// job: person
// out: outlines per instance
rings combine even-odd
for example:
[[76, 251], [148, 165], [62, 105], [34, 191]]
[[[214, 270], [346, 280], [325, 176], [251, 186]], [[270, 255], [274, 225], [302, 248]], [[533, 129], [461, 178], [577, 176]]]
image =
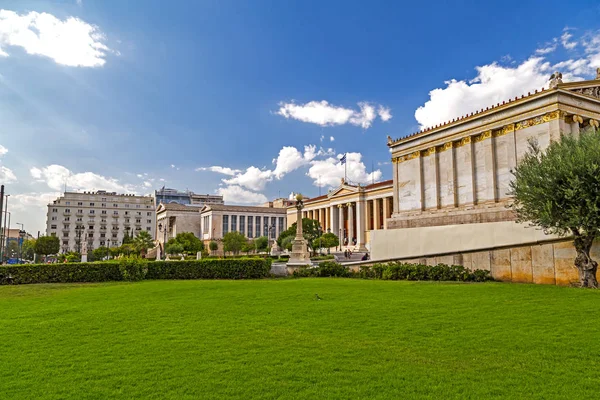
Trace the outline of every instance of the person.
[[362, 258], [362, 262], [363, 261], [369, 260], [369, 256], [368, 252], [364, 254]]
[[345, 249], [344, 251], [344, 255], [345, 259], [348, 259], [348, 249]]
[[351, 258], [352, 256], [352, 251], [350, 250], [348, 250], [348, 258]]

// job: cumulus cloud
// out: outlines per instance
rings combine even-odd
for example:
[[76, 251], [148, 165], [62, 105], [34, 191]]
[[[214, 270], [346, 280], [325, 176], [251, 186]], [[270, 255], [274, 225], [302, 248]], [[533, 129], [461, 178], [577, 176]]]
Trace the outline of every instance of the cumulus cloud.
[[69, 17], [63, 21], [51, 14], [46, 13], [30, 12], [26, 14], [18, 14], [12, 11], [0, 9], [0, 55], [9, 56], [7, 47], [22, 47], [28, 54], [44, 56], [50, 58], [58, 64], [76, 67], [97, 67], [105, 65], [107, 53], [112, 52], [104, 43], [105, 37], [98, 27], [75, 17]]
[[227, 167], [216, 166], [213, 166], [209, 167], [204, 167], [196, 168], [196, 171], [209, 171], [218, 173], [231, 176], [235, 175], [241, 172], [242, 171], [238, 169], [234, 169]]
[[[322, 126], [331, 126], [349, 124], [361, 127], [368, 130], [377, 116], [375, 106], [367, 102], [358, 102], [359, 110], [329, 104], [326, 100], [321, 101], [313, 101], [303, 104], [297, 104], [293, 101], [288, 103], [281, 102], [279, 110], [275, 113], [289, 119], [293, 119]], [[381, 119], [386, 121], [392, 117], [389, 108], [379, 106], [383, 113], [379, 113]]]
[[[415, 111], [415, 118], [422, 128], [430, 127], [435, 125], [472, 112], [527, 93], [543, 87], [547, 88], [550, 74], [555, 71], [563, 72], [563, 82], [582, 80], [595, 76], [595, 68], [600, 67], [600, 31], [588, 32], [577, 40], [567, 27], [560, 38], [556, 38], [542, 48], [537, 50], [535, 55], [518, 64], [507, 66], [495, 62], [475, 68], [477, 73], [476, 78], [469, 80], [460, 80], [452, 79], [445, 82], [446, 86], [429, 91], [430, 99]], [[584, 49], [585, 55], [579, 58], [560, 61], [554, 64], [547, 61], [543, 55], [554, 51], [559, 43], [566, 49], [572, 49], [580, 43]]]
[[385, 122], [389, 121], [392, 117], [391, 113], [391, 109], [387, 107], [380, 105], [378, 108], [378, 114], [381, 119]]
[[252, 166], [247, 168], [245, 172], [238, 174], [232, 178], [228, 179], [223, 179], [223, 182], [229, 185], [239, 185], [251, 190], [257, 190], [255, 191], [263, 190], [268, 182], [272, 181], [273, 177], [273, 172], [270, 170], [262, 170], [256, 167]]
[[5, 147], [1, 145], [0, 146], [0, 157], [6, 154], [7, 152], [8, 154], [8, 149]]
[[7, 183], [13, 183], [17, 181], [17, 179], [13, 171], [10, 169], [4, 166], [0, 165], [0, 182]]
[[316, 146], [312, 145], [304, 146], [304, 154], [294, 147], [290, 146], [285, 146], [281, 149], [277, 158], [272, 161], [276, 166], [273, 174], [277, 179], [281, 179], [285, 175], [307, 164], [317, 156]]
[[346, 153], [346, 166], [340, 163], [339, 158], [330, 157], [324, 160], [316, 160], [311, 162], [311, 166], [306, 175], [313, 179], [313, 184], [320, 187], [331, 186], [338, 186], [344, 176], [346, 170], [348, 180], [353, 183], [367, 184], [381, 179], [382, 173], [379, 169], [369, 173], [366, 167], [362, 161], [362, 154], [357, 152]]
[[217, 194], [222, 195], [224, 200], [226, 203], [241, 204], [256, 204], [263, 203], [267, 202], [267, 197], [261, 193], [258, 193], [247, 190], [237, 185], [229, 185], [231, 186], [221, 187], [216, 190]]
[[41, 168], [34, 167], [30, 169], [31, 176], [39, 182], [45, 183], [50, 188], [57, 191], [63, 190], [66, 182], [67, 187], [77, 191], [81, 190], [86, 191], [103, 190], [124, 193], [136, 193], [135, 187], [131, 185], [125, 184], [114, 178], [106, 177], [90, 172], [74, 173], [64, 166], [54, 164]]
[[334, 136], [330, 136], [330, 142], [336, 141], [335, 140]]

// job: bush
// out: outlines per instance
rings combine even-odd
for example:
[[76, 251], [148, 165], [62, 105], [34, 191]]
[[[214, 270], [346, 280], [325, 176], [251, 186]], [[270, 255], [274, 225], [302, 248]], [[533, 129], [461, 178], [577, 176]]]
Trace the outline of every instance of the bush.
[[356, 276], [363, 278], [372, 278], [386, 280], [404, 280], [421, 281], [425, 280], [436, 281], [453, 281], [476, 282], [481, 282], [493, 280], [488, 270], [478, 270], [470, 271], [462, 266], [441, 264], [431, 266], [420, 264], [413, 264], [407, 263], [393, 262], [386, 264], [375, 264], [372, 266], [362, 266]]
[[269, 276], [271, 261], [259, 258], [251, 259], [214, 259], [183, 261], [148, 261], [137, 258], [123, 258], [113, 261], [82, 263], [30, 264], [0, 266], [0, 285], [14, 284], [91, 282], [120, 281], [137, 281], [145, 279], [257, 279]]
[[314, 267], [308, 266], [299, 268], [298, 270], [294, 271], [294, 277], [350, 277], [351, 275], [350, 271], [345, 267], [338, 263], [334, 262], [329, 262], [328, 261], [320, 263], [318, 267]]

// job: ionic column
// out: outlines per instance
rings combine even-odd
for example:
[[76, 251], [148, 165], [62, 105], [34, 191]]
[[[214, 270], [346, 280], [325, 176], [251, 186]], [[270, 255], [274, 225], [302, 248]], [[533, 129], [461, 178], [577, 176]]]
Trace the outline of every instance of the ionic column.
[[399, 177], [398, 174], [399, 164], [396, 159], [392, 159], [393, 175], [393, 194], [394, 208], [395, 212], [398, 212], [400, 208], [399, 205], [399, 192], [398, 181]]
[[331, 230], [334, 234], [338, 235], [339, 223], [337, 223], [336, 218], [335, 212], [336, 210], [335, 206], [329, 206], [330, 224]]
[[331, 209], [327, 208], [324, 208], [325, 216], [325, 232], [327, 232], [327, 229], [332, 230], [331, 223], [331, 213], [328, 211]]
[[354, 237], [354, 208], [353, 203], [348, 203], [348, 236], [349, 244], [351, 244]]
[[373, 206], [372, 200], [366, 200], [365, 203], [366, 207], [365, 214], [365, 230], [372, 230], [371, 223], [372, 220], [371, 217]]
[[383, 229], [387, 229], [387, 223], [388, 215], [390, 214], [389, 205], [389, 198], [383, 198]]
[[339, 204], [341, 205], [338, 205], [338, 214], [339, 220], [338, 218], [339, 223], [338, 234], [340, 235], [340, 239], [343, 244], [344, 236], [344, 216], [343, 205]]
[[377, 230], [381, 229], [380, 210], [379, 199], [374, 199], [373, 202], [374, 208], [373, 206], [374, 218], [374, 229]]
[[365, 230], [366, 232], [365, 219], [366, 201], [362, 200], [356, 201], [356, 214], [357, 228], [356, 226], [357, 232], [356, 236], [357, 242], [357, 246], [359, 251], [366, 251], [365, 242]]

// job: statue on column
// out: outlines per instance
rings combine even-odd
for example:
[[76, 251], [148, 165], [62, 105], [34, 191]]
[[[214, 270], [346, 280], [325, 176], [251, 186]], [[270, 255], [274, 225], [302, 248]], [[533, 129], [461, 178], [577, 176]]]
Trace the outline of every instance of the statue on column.
[[303, 236], [302, 219], [302, 210], [304, 206], [303, 201], [303, 197], [301, 194], [297, 194], [296, 196], [297, 222], [296, 221], [297, 230], [295, 238], [292, 243], [292, 252], [289, 260], [286, 266], [305, 266], [310, 264], [310, 255], [306, 241]]
[[558, 84], [562, 84], [563, 83], [562, 78], [562, 73], [561, 73], [557, 71], [550, 76], [550, 81], [549, 88], [551, 89], [556, 88]]

